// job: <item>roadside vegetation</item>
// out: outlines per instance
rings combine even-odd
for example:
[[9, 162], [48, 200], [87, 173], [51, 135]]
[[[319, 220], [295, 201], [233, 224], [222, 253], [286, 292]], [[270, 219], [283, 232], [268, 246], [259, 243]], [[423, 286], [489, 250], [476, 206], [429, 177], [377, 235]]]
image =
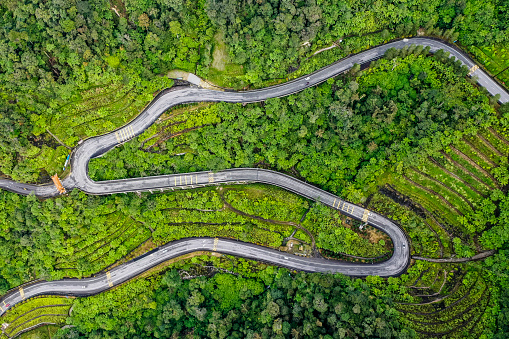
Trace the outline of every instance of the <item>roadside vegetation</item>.
[[506, 44], [501, 44], [482, 46], [471, 46], [469, 50], [476, 59], [485, 66], [486, 69], [497, 79], [503, 84], [509, 84], [509, 44], [505, 43]]
[[[424, 259], [442, 259], [444, 263], [418, 261], [401, 281], [415, 298], [412, 312], [423, 313], [419, 304], [430, 302], [443, 320], [429, 323], [408, 316], [412, 328], [422, 336], [464, 337], [463, 327], [474, 333], [496, 333], [497, 320], [489, 315], [490, 310], [499, 308], [500, 283], [494, 274], [480, 280], [487, 290], [470, 299], [465, 296], [464, 303], [442, 306], [441, 299], [454, 292], [461, 298], [470, 285], [461, 276], [483, 277], [488, 267], [471, 263], [459, 264], [453, 260], [464, 258], [465, 263], [474, 255], [493, 255], [488, 251], [507, 247], [507, 223], [505, 217], [507, 174], [507, 161], [509, 138], [505, 134], [507, 106], [499, 107], [465, 77], [468, 72], [440, 52], [430, 57], [421, 47], [401, 51], [389, 50], [384, 60], [374, 62], [366, 71], [355, 68], [347, 74], [327, 83], [288, 98], [273, 99], [261, 104], [241, 105], [217, 104], [200, 109], [197, 119], [208, 113], [215, 122], [181, 134], [153, 147], [154, 153], [148, 154], [137, 147], [138, 140], [111, 152], [111, 158], [127, 158], [154, 157], [137, 168], [128, 164], [129, 172], [133, 176], [159, 174], [148, 166], [155, 158], [160, 164], [166, 162], [165, 173], [205, 170], [244, 166], [258, 166], [284, 171], [355, 201], [367, 203], [369, 208], [388, 216], [400, 223], [412, 240], [412, 255]], [[315, 205], [308, 213], [303, 224], [311, 231], [315, 220], [320, 220], [320, 233], [315, 241], [323, 250], [322, 255], [343, 258], [344, 246], [368, 248], [348, 237], [349, 227], [335, 228], [333, 233], [323, 233], [330, 221], [316, 216], [321, 206]], [[102, 177], [103, 173], [114, 173], [107, 167], [109, 154], [92, 162], [91, 167], [96, 179], [113, 179], [121, 176]], [[367, 250], [371, 257], [390, 253], [391, 243], [384, 252], [379, 240], [379, 250]], [[406, 320], [409, 313], [401, 312]]]
[[[380, 241], [384, 236], [382, 232], [373, 230], [368, 234], [353, 226], [354, 222], [321, 205], [315, 205], [311, 208], [308, 200], [278, 188], [262, 185], [241, 185], [233, 186], [210, 187], [157, 194], [144, 194], [140, 197], [134, 194], [112, 196], [108, 198], [91, 196], [75, 191], [68, 197], [40, 201], [33, 197], [21, 197], [15, 194], [4, 192], [0, 193], [0, 205], [3, 217], [0, 225], [4, 231], [0, 243], [3, 249], [0, 286], [3, 294], [8, 289], [37, 278], [53, 279], [90, 276], [135, 253], [142, 254], [153, 246], [158, 246], [177, 239], [202, 236], [231, 238], [279, 249], [290, 240], [308, 246], [308, 256], [321, 249], [362, 257], [375, 257], [389, 251], [390, 245]], [[27, 213], [18, 213], [25, 208]], [[339, 239], [335, 243], [330, 239]]]
[[58, 297], [36, 297], [19, 304], [5, 313], [0, 319], [3, 325], [0, 338], [4, 339], [16, 337], [23, 333], [47, 324], [60, 325], [65, 324], [66, 319], [69, 315], [69, 311], [75, 299]]
[[[58, 338], [69, 338], [80, 333], [84, 337], [129, 336], [136, 335], [146, 337], [172, 336], [181, 337], [192, 335], [213, 338], [238, 337], [254, 338], [262, 336], [295, 337], [331, 337], [338, 334], [343, 337], [356, 335], [392, 338], [414, 338], [414, 332], [398, 319], [398, 314], [392, 301], [393, 295], [378, 289], [380, 281], [376, 279], [370, 281], [356, 280], [339, 275], [329, 275], [298, 273], [263, 265], [256, 273], [244, 268], [237, 269], [235, 275], [203, 270], [203, 266], [231, 266], [231, 262], [220, 263], [218, 258], [204, 257], [196, 258], [194, 265], [170, 270], [163, 274], [135, 280], [116, 289], [91, 298], [81, 299], [75, 303], [72, 316], [66, 322], [76, 326], [60, 332]], [[128, 322], [133, 326], [120, 326]]]
[[[90, 163], [90, 175], [96, 180], [252, 166], [275, 169], [304, 180], [388, 216], [400, 224], [411, 239], [414, 259], [408, 273], [398, 278], [354, 280], [345, 277], [297, 273], [231, 257], [195, 256], [171, 264], [184, 280], [171, 271], [137, 279], [108, 293], [77, 301], [75, 310], [67, 322], [78, 326], [56, 334], [60, 338], [199, 334], [212, 337], [300, 336], [349, 337], [356, 335], [384, 337], [505, 338], [509, 334], [509, 304], [507, 262], [509, 255], [508, 198], [509, 106], [500, 106], [467, 76], [468, 71], [440, 52], [431, 57], [427, 50], [416, 47], [401, 51], [389, 51], [383, 60], [354, 68], [346, 74], [292, 96], [256, 104], [240, 105], [197, 103], [172, 109], [142, 135]], [[501, 83], [509, 81], [509, 12], [504, 0], [419, 2], [299, 1], [148, 0], [28, 1], [6, 0], [0, 6], [0, 176], [29, 183], [46, 183], [54, 172], [65, 176], [62, 166], [68, 153], [80, 140], [112, 130], [133, 118], [158, 92], [174, 84], [164, 75], [174, 68], [193, 73], [218, 85], [240, 89], [259, 88], [309, 73], [336, 60], [396, 38], [420, 35], [439, 37], [463, 46]], [[190, 236], [227, 237], [287, 250], [292, 243], [300, 255], [316, 255], [370, 263], [365, 257], [388, 257], [393, 245], [382, 233], [320, 205], [271, 187], [250, 185], [151, 194], [93, 197], [74, 191], [68, 196], [44, 201], [0, 191], [0, 294], [29, 280], [89, 276], [168, 241]], [[62, 325], [71, 300], [60, 298], [38, 298], [14, 307], [2, 319], [10, 336], [45, 322]], [[24, 335], [49, 336], [47, 328]], [[469, 261], [473, 256], [485, 254], [485, 261]]]

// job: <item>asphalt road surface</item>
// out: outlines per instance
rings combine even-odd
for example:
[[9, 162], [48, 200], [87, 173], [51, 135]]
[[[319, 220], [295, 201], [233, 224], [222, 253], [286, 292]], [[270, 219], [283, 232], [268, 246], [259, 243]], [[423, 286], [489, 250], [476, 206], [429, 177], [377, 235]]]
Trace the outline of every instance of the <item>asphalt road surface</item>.
[[[409, 242], [403, 231], [389, 219], [342, 200], [338, 197], [294, 178], [272, 171], [248, 168], [234, 169], [216, 172], [200, 172], [95, 182], [88, 177], [88, 164], [91, 158], [97, 157], [143, 133], [150, 126], [166, 111], [176, 105], [199, 102], [222, 102], [239, 103], [260, 102], [270, 98], [287, 96], [323, 82], [348, 70], [355, 64], [362, 64], [382, 57], [388, 48], [400, 49], [412, 45], [429, 46], [431, 53], [441, 49], [447, 52], [472, 70], [471, 75], [477, 77], [479, 85], [485, 87], [491, 95], [499, 94], [501, 103], [509, 102], [509, 93], [491, 78], [460, 50], [441, 41], [428, 38], [412, 38], [393, 42], [367, 50], [334, 63], [306, 76], [278, 85], [251, 91], [217, 91], [198, 88], [185, 88], [171, 89], [161, 92], [139, 115], [126, 125], [112, 132], [85, 140], [75, 148], [71, 156], [71, 174], [61, 182], [68, 191], [76, 188], [88, 193], [98, 195], [132, 192], [175, 189], [187, 189], [205, 185], [227, 183], [259, 182], [278, 186], [336, 209], [344, 214], [365, 222], [387, 233], [392, 240], [394, 247], [393, 255], [389, 260], [375, 264], [357, 264], [314, 258], [303, 258], [255, 245], [225, 239], [198, 238], [182, 240], [170, 243], [147, 255], [117, 267], [110, 272], [86, 279], [67, 279], [49, 282], [37, 282], [10, 292], [0, 302], [0, 314], [4, 312], [7, 304], [13, 305], [21, 300], [38, 295], [71, 295], [82, 296], [95, 294], [119, 284], [168, 259], [198, 250], [215, 251], [263, 261], [293, 269], [314, 272], [338, 272], [354, 276], [395, 276], [403, 273], [408, 266], [410, 258]], [[53, 185], [32, 185], [1, 179], [0, 188], [24, 195], [33, 194], [42, 198], [57, 196], [58, 192]]]

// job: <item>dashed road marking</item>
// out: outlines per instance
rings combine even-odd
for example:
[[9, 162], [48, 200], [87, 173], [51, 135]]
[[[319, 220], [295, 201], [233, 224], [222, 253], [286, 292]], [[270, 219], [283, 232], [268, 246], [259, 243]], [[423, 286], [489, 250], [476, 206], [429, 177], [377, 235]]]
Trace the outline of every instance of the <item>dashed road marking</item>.
[[478, 68], [479, 70], [479, 66], [477, 65], [475, 65], [471, 67], [468, 74], [469, 76], [473, 74]]
[[363, 222], [367, 222], [369, 217], [370, 212], [366, 209], [365, 209], [363, 214], [362, 219]]
[[217, 249], [217, 247], [219, 239], [217, 238], [214, 239], [214, 244], [213, 251], [215, 252]]
[[120, 143], [121, 142], [119, 137], [118, 132], [115, 132], [115, 135], [118, 143]]
[[[337, 199], [334, 199], [333, 206], [333, 208], [335, 208], [335, 204]], [[339, 205], [339, 204], [338, 203], [338, 205]]]
[[132, 137], [135, 137], [135, 134], [133, 129], [132, 126], [129, 126], [129, 127], [131, 131]]
[[[348, 213], [352, 214], [352, 213], [354, 210], [354, 206], [346, 203], [347, 202], [345, 202], [342, 207], [342, 210], [347, 212]], [[350, 209], [351, 207], [351, 211]]]
[[185, 184], [187, 187], [187, 176], [183, 176], [185, 177]]
[[175, 186], [177, 186], [177, 180], [176, 175], [174, 178]]
[[20, 285], [19, 289], [20, 295], [23, 300], [25, 299], [25, 295], [22, 287]]
[[111, 279], [111, 274], [108, 270], [106, 273], [106, 274], [109, 286], [112, 287], [113, 285]]

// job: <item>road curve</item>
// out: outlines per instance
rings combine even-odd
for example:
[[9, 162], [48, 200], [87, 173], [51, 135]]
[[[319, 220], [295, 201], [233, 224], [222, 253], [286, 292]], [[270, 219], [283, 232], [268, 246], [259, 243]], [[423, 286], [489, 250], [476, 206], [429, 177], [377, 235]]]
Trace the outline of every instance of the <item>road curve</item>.
[[[131, 278], [167, 259], [198, 250], [208, 250], [260, 260], [294, 269], [315, 272], [338, 272], [355, 276], [377, 275], [382, 276], [394, 276], [403, 273], [408, 266], [410, 258], [409, 243], [403, 231], [389, 219], [342, 200], [338, 197], [294, 178], [273, 171], [248, 168], [234, 169], [215, 172], [202, 172], [94, 182], [88, 175], [88, 164], [91, 158], [97, 157], [141, 134], [157, 120], [161, 114], [176, 105], [199, 102], [219, 102], [244, 103], [264, 101], [270, 98], [287, 96], [323, 82], [348, 70], [355, 64], [362, 64], [382, 57], [388, 48], [400, 49], [412, 45], [429, 46], [431, 52], [442, 49], [474, 71], [470, 75], [478, 77], [478, 83], [494, 95], [499, 94], [501, 103], [509, 102], [509, 94], [480, 68], [474, 70], [475, 63], [460, 50], [441, 41], [429, 38], [411, 38], [385, 44], [338, 61], [311, 74], [282, 84], [257, 90], [236, 92], [217, 91], [198, 88], [169, 89], [162, 92], [135, 118], [124, 126], [112, 132], [85, 140], [73, 151], [71, 159], [72, 174], [62, 181], [67, 191], [77, 188], [90, 194], [102, 195], [126, 192], [192, 188], [212, 184], [247, 182], [259, 182], [278, 186], [336, 209], [349, 216], [361, 220], [385, 232], [391, 237], [394, 247], [393, 255], [389, 260], [375, 264], [355, 264], [315, 258], [302, 258], [259, 246], [230, 240], [215, 240], [208, 238], [196, 238], [172, 242], [152, 253], [115, 268], [110, 274], [81, 280], [73, 279], [35, 283], [8, 295], [0, 303], [4, 313], [4, 303], [13, 305], [23, 299], [42, 294], [83, 295], [96, 294]], [[0, 178], [0, 188], [24, 195], [33, 194], [45, 199], [59, 194], [53, 185], [38, 185], [22, 184]]]
[[[199, 102], [222, 102], [239, 103], [260, 102], [270, 98], [287, 96], [323, 82], [330, 78], [348, 70], [355, 64], [362, 64], [382, 57], [388, 48], [395, 48], [399, 49], [413, 45], [429, 46], [431, 53], [441, 49], [449, 53], [469, 68], [474, 70], [471, 75], [477, 76], [479, 85], [485, 87], [491, 95], [499, 94], [501, 103], [509, 102], [509, 93], [485, 73], [481, 68], [473, 69], [476, 64], [464, 53], [455, 47], [435, 39], [419, 37], [401, 40], [381, 45], [338, 61], [306, 76], [278, 85], [256, 90], [235, 92], [231, 91], [219, 91], [189, 87], [166, 90], [162, 92], [135, 118], [123, 127], [106, 134], [89, 138], [76, 147], [71, 158], [71, 175], [62, 181], [67, 190], [77, 188], [91, 194], [109, 194], [119, 192], [118, 188], [122, 187], [122, 192], [143, 190], [147, 190], [159, 185], [161, 177], [152, 177], [127, 179], [130, 183], [117, 181], [94, 182], [88, 177], [88, 162], [92, 158], [101, 156], [113, 148], [124, 143], [141, 134], [149, 127], [166, 111], [176, 105]], [[0, 179], [0, 187], [13, 192], [27, 195], [31, 193], [43, 198], [57, 196], [58, 192], [53, 185], [34, 185], [17, 183], [10, 180]]]
[[93, 277], [81, 279], [72, 278], [53, 281], [37, 281], [14, 289], [2, 297], [0, 301], [0, 315], [17, 303], [30, 298], [41, 295], [60, 295], [81, 297], [94, 295], [119, 285], [155, 266], [173, 258], [197, 251], [209, 251], [238, 256], [281, 266], [294, 270], [299, 270], [309, 272], [317, 272], [344, 273], [343, 267], [349, 267], [349, 271], [355, 275], [364, 276], [374, 274], [379, 274], [382, 270], [391, 275], [393, 270], [384, 263], [367, 264], [343, 263], [339, 266], [337, 261], [315, 258], [306, 258], [288, 254], [284, 252], [252, 244], [229, 239], [211, 238], [190, 238], [171, 242], [146, 254]]

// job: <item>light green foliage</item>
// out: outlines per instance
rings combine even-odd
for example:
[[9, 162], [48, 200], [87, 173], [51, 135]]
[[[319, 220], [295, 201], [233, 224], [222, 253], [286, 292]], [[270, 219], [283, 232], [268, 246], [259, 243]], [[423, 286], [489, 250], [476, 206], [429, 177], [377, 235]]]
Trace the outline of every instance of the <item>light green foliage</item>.
[[471, 51], [476, 58], [478, 60], [482, 63], [491, 74], [497, 77], [500, 81], [504, 82], [509, 81], [509, 74], [506, 70], [509, 66], [509, 46], [506, 44], [496, 44], [498, 45], [486, 46], [470, 46], [469, 50]]
[[[26, 301], [12, 308], [0, 318], [1, 322], [10, 325], [4, 330], [8, 335], [12, 337], [32, 326], [46, 322], [53, 322], [59, 324], [65, 323], [65, 319], [67, 318], [69, 309], [74, 301], [74, 299], [55, 297], [38, 297]], [[4, 335], [0, 335], [1, 339], [8, 338]]]
[[314, 204], [306, 216], [306, 218], [302, 225], [308, 229], [315, 237], [317, 247], [325, 249], [330, 251], [365, 257], [376, 257], [386, 253], [387, 251], [381, 243], [373, 243], [369, 241], [367, 235], [361, 236], [357, 225], [353, 227], [353, 222], [347, 229], [345, 222], [346, 218], [337, 211], [320, 204]]
[[308, 201], [300, 196], [278, 188], [264, 185], [252, 185], [247, 188], [242, 188], [238, 190], [232, 189], [228, 189], [224, 195], [226, 201], [230, 203], [233, 207], [248, 214], [260, 216], [265, 219], [270, 219], [280, 221], [289, 221], [298, 223], [308, 207]]
[[[415, 211], [404, 207], [393, 200], [377, 192], [372, 198], [368, 207], [373, 210], [379, 212], [383, 211], [384, 215], [398, 222], [411, 239], [412, 247], [412, 254], [429, 257], [440, 257], [440, 250], [439, 241], [444, 248], [443, 256], [449, 256], [452, 250], [450, 242], [451, 240], [445, 230], [441, 229], [439, 225], [435, 223], [432, 218], [423, 218], [424, 214], [423, 210], [419, 210], [414, 206], [415, 210], [419, 211], [422, 215], [418, 215]], [[436, 235], [433, 230], [437, 233]]]

